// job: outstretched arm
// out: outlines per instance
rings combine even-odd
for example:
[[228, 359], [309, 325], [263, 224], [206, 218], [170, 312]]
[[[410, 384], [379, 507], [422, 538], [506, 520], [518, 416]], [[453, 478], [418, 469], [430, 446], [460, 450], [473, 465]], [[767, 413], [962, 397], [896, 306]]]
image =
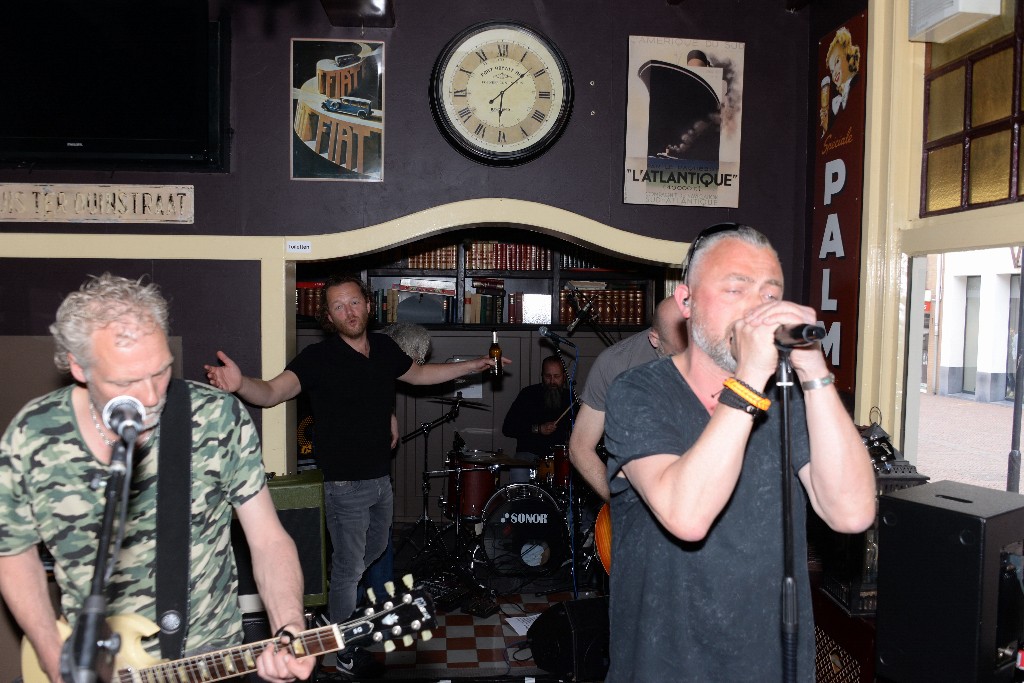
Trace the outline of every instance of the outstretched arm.
[[[492, 367], [493, 360], [488, 357], [481, 358], [453, 363], [431, 363], [422, 365], [414, 364], [402, 375], [398, 379], [404, 382], [415, 385], [431, 385], [444, 383], [465, 376], [485, 371]], [[510, 358], [502, 357], [503, 366], [511, 364]]]
[[222, 351], [218, 351], [217, 356], [223, 365], [204, 365], [208, 380], [212, 386], [237, 395], [250, 404], [263, 407], [271, 407], [295, 397], [301, 392], [301, 385], [297, 376], [287, 369], [271, 380], [265, 380], [244, 376], [235, 362]]

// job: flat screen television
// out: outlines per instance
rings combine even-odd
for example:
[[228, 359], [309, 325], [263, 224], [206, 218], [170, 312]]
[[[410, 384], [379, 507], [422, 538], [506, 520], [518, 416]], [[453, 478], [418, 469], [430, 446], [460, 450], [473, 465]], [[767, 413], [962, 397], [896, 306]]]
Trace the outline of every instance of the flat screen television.
[[209, 22], [207, 0], [47, 0], [9, 2], [0, 25], [0, 161], [6, 166], [86, 168], [136, 167], [160, 170], [224, 170], [226, 118], [223, 35], [218, 24]]

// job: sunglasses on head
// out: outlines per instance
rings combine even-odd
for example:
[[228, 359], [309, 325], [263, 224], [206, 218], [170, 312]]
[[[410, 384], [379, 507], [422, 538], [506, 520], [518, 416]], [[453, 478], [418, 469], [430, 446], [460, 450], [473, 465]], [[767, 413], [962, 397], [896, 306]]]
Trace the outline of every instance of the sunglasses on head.
[[704, 240], [716, 234], [727, 232], [736, 232], [740, 230], [742, 226], [740, 224], [732, 222], [725, 222], [716, 224], [708, 227], [700, 232], [691, 244], [683, 263], [681, 277], [681, 282], [685, 284], [687, 281], [688, 271], [693, 260], [693, 256], [697, 251]]

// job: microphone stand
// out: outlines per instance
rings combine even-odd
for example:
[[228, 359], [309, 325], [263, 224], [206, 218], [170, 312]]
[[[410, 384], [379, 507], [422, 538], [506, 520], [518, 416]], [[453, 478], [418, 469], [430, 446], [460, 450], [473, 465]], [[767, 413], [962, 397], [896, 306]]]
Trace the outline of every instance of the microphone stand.
[[113, 520], [120, 507], [127, 504], [121, 495], [136, 437], [135, 429], [126, 430], [130, 432], [114, 445], [110, 466], [110, 472], [105, 489], [105, 505], [97, 548], [91, 591], [77, 617], [71, 634], [63, 646], [60, 660], [62, 676], [66, 682], [81, 683], [93, 683], [97, 680], [110, 681], [114, 659], [120, 648], [120, 635], [111, 632], [106, 620], [107, 612], [107, 599], [105, 595], [106, 571], [113, 531]]
[[[612, 346], [616, 341], [604, 330], [599, 326], [594, 316], [590, 311], [594, 302], [593, 298], [589, 301], [584, 303], [578, 289], [574, 287], [568, 289], [571, 300], [575, 306], [577, 311], [577, 316], [580, 322], [585, 322], [605, 346]], [[571, 334], [575, 329], [576, 325], [571, 324], [567, 329], [567, 334]]]
[[793, 374], [790, 358], [791, 349], [777, 344], [778, 351], [777, 386], [779, 390], [781, 409], [782, 447], [782, 493], [784, 545], [784, 575], [781, 588], [781, 630], [783, 650], [783, 682], [790, 683], [796, 680], [799, 624], [797, 604], [797, 586], [795, 576], [792, 475], [792, 463], [790, 429], [790, 394], [793, 383]]

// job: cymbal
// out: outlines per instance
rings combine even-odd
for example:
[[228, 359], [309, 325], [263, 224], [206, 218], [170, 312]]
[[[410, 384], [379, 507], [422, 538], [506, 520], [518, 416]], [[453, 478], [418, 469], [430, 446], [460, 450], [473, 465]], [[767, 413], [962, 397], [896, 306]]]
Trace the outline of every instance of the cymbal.
[[438, 398], [436, 399], [429, 399], [428, 402], [440, 403], [444, 404], [453, 405], [457, 403], [461, 407], [466, 407], [476, 409], [490, 410], [489, 404], [462, 399]]
[[530, 468], [536, 464], [528, 460], [515, 458], [500, 452], [478, 451], [468, 451], [457, 455], [459, 461], [473, 464], [496, 465], [510, 467], [521, 467]]

